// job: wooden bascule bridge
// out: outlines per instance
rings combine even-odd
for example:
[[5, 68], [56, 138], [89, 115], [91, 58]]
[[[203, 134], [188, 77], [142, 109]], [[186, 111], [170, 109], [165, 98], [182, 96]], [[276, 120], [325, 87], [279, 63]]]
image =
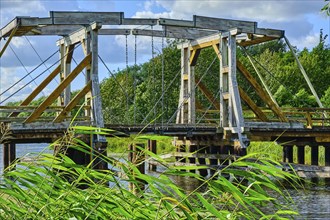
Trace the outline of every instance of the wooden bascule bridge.
[[[192, 20], [125, 18], [123, 12], [73, 12], [51, 11], [49, 17], [16, 17], [0, 30], [0, 37], [3, 44], [0, 54], [2, 56], [13, 38], [25, 36], [57, 36], [61, 38], [56, 42], [59, 49], [59, 61], [50, 69], [50, 73], [44, 79], [18, 106], [0, 106], [0, 116], [1, 128], [0, 139], [3, 146], [3, 160], [5, 169], [16, 159], [16, 143], [43, 143], [51, 142], [62, 136], [67, 130], [74, 114], [70, 112], [77, 106], [80, 100], [85, 100], [84, 108], [85, 115], [75, 119], [75, 124], [114, 129], [128, 135], [140, 132], [173, 136], [177, 147], [177, 152], [173, 154], [178, 159], [197, 164], [205, 164], [207, 160], [210, 166], [220, 165], [228, 157], [234, 155], [244, 155], [251, 141], [275, 141], [283, 146], [283, 162], [295, 163], [296, 168], [317, 174], [321, 172], [330, 178], [330, 134], [329, 109], [323, 107], [309, 79], [282, 30], [259, 28], [257, 22], [233, 20], [198, 16], [193, 16]], [[183, 43], [178, 46], [181, 51], [181, 80], [180, 95], [176, 112], [176, 121], [172, 123], [151, 124], [147, 125], [137, 123], [117, 125], [105, 124], [103, 118], [99, 82], [98, 50], [99, 44], [98, 37], [105, 35], [130, 35], [182, 39]], [[256, 72], [260, 78], [256, 79], [237, 58], [236, 54], [238, 45], [241, 48], [283, 38], [292, 51], [305, 80], [319, 105], [319, 108], [284, 108], [278, 105], [261, 75]], [[212, 47], [220, 63], [219, 76], [219, 95], [213, 94], [207, 89], [207, 82], [203, 82], [195, 76], [195, 67], [201, 50]], [[242, 88], [237, 81], [238, 73], [247, 81], [267, 107], [260, 108]], [[59, 84], [39, 106], [30, 106], [31, 103], [56, 76], [60, 79]], [[209, 113], [206, 123], [199, 123], [195, 117], [202, 109], [196, 95], [198, 89], [210, 102], [210, 108], [204, 112]], [[70, 84], [81, 73], [85, 73], [85, 83], [78, 94], [71, 98]], [[105, 137], [98, 134], [89, 140], [95, 151], [104, 152], [107, 145]], [[71, 68], [73, 54], [77, 44], [81, 44], [85, 56], [75, 67]], [[71, 152], [71, 158], [80, 163], [86, 163], [91, 157]], [[304, 165], [306, 145], [311, 148], [311, 165]], [[319, 156], [320, 147], [325, 151], [324, 163], [320, 165]], [[148, 141], [149, 148], [155, 152], [156, 141]], [[56, 112], [55, 117], [45, 117], [46, 112]], [[160, 28], [139, 29], [143, 25]], [[295, 162], [293, 153], [297, 153]], [[58, 106], [52, 105], [57, 100]], [[243, 102], [247, 109], [242, 108]], [[25, 117], [21, 116], [24, 111]]]

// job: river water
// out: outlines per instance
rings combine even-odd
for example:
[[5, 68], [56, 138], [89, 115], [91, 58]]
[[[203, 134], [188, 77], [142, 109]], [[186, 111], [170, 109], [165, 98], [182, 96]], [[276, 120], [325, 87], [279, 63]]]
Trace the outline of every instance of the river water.
[[[305, 189], [303, 190], [287, 189], [292, 198], [294, 202], [294, 207], [301, 215], [294, 219], [323, 219], [321, 220], [330, 219], [330, 180], [321, 180], [314, 184], [310, 182], [305, 184]], [[49, 150], [47, 150], [47, 144], [17, 144], [16, 148], [17, 150], [17, 157], [21, 157], [33, 153], [37, 153], [46, 150], [46, 152], [52, 152]], [[192, 181], [192, 179], [181, 177], [174, 177], [173, 179], [176, 183], [189, 191], [193, 190], [198, 186], [199, 182], [197, 181]], [[0, 174], [3, 170], [3, 150], [0, 146]], [[159, 175], [159, 173], [152, 173], [152, 175]]]

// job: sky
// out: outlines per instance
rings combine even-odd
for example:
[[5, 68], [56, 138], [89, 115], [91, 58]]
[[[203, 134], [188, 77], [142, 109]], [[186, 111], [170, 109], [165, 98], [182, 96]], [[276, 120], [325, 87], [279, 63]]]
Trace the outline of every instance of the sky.
[[[4, 26], [17, 16], [48, 17], [50, 11], [91, 11], [124, 12], [125, 18], [166, 18], [192, 20], [194, 15], [253, 21], [258, 22], [258, 27], [285, 30], [285, 34], [292, 44], [300, 49], [306, 48], [311, 49], [319, 42], [319, 33], [322, 28], [324, 34], [330, 34], [330, 18], [319, 11], [326, 3], [322, 0], [256, 0], [252, 1], [248, 0], [129, 0], [65, 0], [59, 1], [37, 0], [0, 0], [0, 28]], [[52, 68], [46, 69], [58, 62], [59, 57], [57, 53], [36, 70], [32, 71], [39, 64], [58, 50], [56, 42], [60, 37], [31, 36], [14, 38], [0, 60], [0, 103], [9, 96], [16, 92], [18, 88], [23, 88], [11, 98], [4, 102], [22, 100], [43, 80]], [[129, 65], [134, 65], [134, 36], [128, 36], [126, 45], [126, 38], [122, 36], [101, 36], [99, 44], [99, 52], [107, 67], [112, 71], [124, 68], [126, 64], [126, 58]], [[138, 37], [136, 50], [137, 56], [137, 63], [142, 63], [151, 58], [151, 37]], [[99, 75], [100, 81], [110, 76], [106, 68], [100, 61]], [[72, 84], [72, 90], [81, 88], [84, 76], [81, 74]], [[45, 89], [41, 95], [48, 95], [57, 84], [59, 80], [57, 79], [52, 81], [49, 87]], [[155, 53], [161, 51], [161, 39], [154, 39]], [[79, 62], [82, 57], [82, 50], [77, 48], [73, 57]], [[21, 81], [16, 83], [29, 72], [32, 72]], [[43, 73], [39, 78], [32, 80], [35, 76]], [[1, 40], [0, 45], [2, 49], [5, 41]], [[330, 36], [326, 41], [330, 45]], [[128, 57], [126, 57], [126, 47], [128, 51]], [[31, 83], [24, 87], [30, 80]], [[151, 27], [142, 27], [148, 29]]]

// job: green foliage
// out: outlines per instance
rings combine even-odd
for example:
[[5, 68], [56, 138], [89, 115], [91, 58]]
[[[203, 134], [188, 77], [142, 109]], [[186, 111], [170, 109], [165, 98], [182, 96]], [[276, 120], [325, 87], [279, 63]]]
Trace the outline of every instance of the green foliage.
[[[259, 155], [258, 163], [249, 161], [250, 156], [242, 157], [221, 170], [215, 170], [215, 175], [211, 178], [206, 180], [197, 174], [184, 171], [182, 169], [196, 169], [196, 167], [183, 167], [166, 165], [166, 161], [148, 151], [143, 151], [146, 155], [165, 165], [167, 169], [156, 177], [140, 173], [136, 166], [123, 158], [117, 159], [96, 154], [93, 159], [104, 160], [111, 165], [111, 170], [92, 170], [92, 162], [86, 166], [79, 165], [65, 155], [66, 149], [71, 148], [85, 152], [90, 152], [90, 148], [77, 139], [73, 133], [69, 133], [63, 139], [56, 141], [52, 146], [58, 149], [56, 156], [49, 154], [38, 155], [38, 160], [34, 162], [21, 161], [13, 165], [17, 169], [8, 168], [3, 177], [3, 181], [0, 185], [0, 218], [5, 219], [142, 219], [264, 219], [290, 218], [298, 213], [287, 208], [291, 201], [279, 202], [279, 197], [288, 198], [285, 191], [278, 185], [278, 181], [289, 180], [293, 185], [297, 184], [296, 177], [282, 170], [280, 164], [273, 161], [267, 156]], [[171, 180], [170, 175], [199, 180], [200, 184], [192, 192], [187, 192]], [[110, 131], [84, 127], [72, 128], [73, 131], [92, 134], [108, 132]], [[144, 190], [130, 191], [127, 185], [132, 184], [138, 187], [143, 181], [148, 187]], [[231, 176], [233, 180], [228, 180], [225, 176]], [[148, 137], [141, 137], [135, 139], [145, 139]]]
[[321, 99], [321, 101], [324, 105], [326, 107], [330, 108], [330, 85], [327, 90], [325, 92]]

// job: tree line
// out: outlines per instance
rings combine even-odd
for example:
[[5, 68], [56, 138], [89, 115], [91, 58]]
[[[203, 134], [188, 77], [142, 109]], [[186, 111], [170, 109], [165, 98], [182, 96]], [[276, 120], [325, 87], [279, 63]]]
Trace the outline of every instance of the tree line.
[[[173, 41], [159, 54], [147, 62], [116, 71], [111, 77], [104, 79], [101, 83], [101, 93], [105, 123], [150, 122], [154, 120], [158, 122], [175, 122], [175, 115], [179, 100], [181, 62], [181, 52], [177, 47], [180, 41]], [[293, 55], [283, 40], [276, 40], [269, 42], [244, 48], [237, 47], [237, 58], [261, 84], [256, 72], [246, 54], [251, 56], [257, 69], [264, 79], [274, 97], [281, 107], [318, 107], [317, 103], [308, 86], [297, 64]], [[300, 51], [295, 48], [295, 52], [306, 71], [317, 93], [325, 107], [330, 107], [330, 67], [329, 63], [330, 57], [330, 49], [326, 42], [328, 35], [324, 35], [321, 29], [318, 44], [310, 50], [306, 48]], [[219, 90], [219, 62], [212, 48], [201, 50], [195, 69], [196, 78], [200, 80], [216, 98]], [[265, 105], [238, 71], [238, 83], [258, 106], [265, 107]], [[206, 97], [196, 88], [196, 98], [202, 108], [208, 108], [210, 104]], [[162, 91], [166, 93], [162, 98]]]

